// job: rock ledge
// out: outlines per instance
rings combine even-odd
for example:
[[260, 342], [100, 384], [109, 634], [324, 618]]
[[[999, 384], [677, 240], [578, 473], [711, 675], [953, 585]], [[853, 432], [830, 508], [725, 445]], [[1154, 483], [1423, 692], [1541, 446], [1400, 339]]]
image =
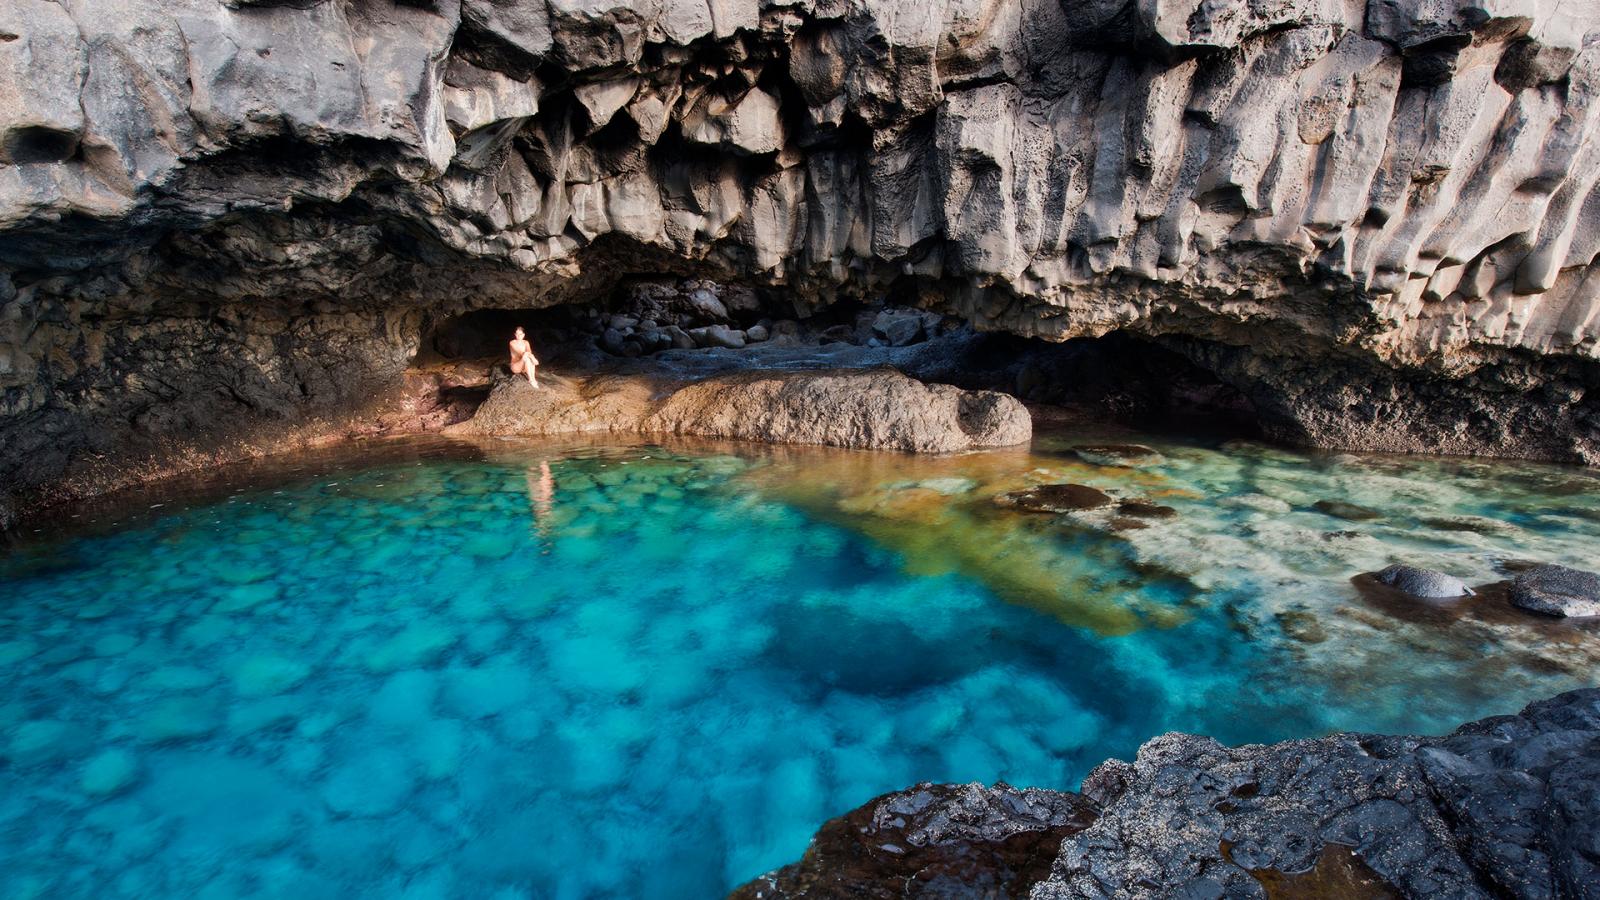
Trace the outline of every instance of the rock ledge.
[[[1091, 772], [1078, 793], [924, 784], [882, 797], [823, 826], [803, 860], [751, 882], [734, 894], [740, 898], [1025, 896], [1037, 900], [1182, 897], [1198, 898], [1296, 896], [1600, 897], [1600, 689], [1586, 689], [1532, 704], [1517, 715], [1481, 719], [1440, 738], [1343, 733], [1321, 739], [1229, 748], [1208, 738], [1172, 733], [1147, 741], [1132, 762], [1108, 761]], [[1062, 837], [1048, 873], [1017, 863], [1006, 842], [1053, 831]], [[894, 853], [910, 842], [922, 855]]]

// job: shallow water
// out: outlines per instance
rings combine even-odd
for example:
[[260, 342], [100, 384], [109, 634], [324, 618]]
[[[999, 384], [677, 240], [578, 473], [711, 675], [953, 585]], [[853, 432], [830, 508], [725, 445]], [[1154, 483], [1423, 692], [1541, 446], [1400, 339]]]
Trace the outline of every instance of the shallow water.
[[[1096, 763], [1173, 728], [1244, 743], [1343, 729], [1436, 731], [1592, 681], [1600, 634], [1506, 612], [1496, 599], [1417, 609], [1351, 584], [1351, 576], [1397, 560], [1444, 568], [1481, 585], [1521, 558], [1589, 565], [1600, 542], [1600, 482], [1584, 471], [1537, 465], [1292, 454], [1247, 444], [1213, 447], [1137, 438], [1157, 452], [1072, 450], [1085, 436], [1042, 438], [1033, 449], [940, 458], [773, 448], [402, 444], [302, 457], [276, 469], [161, 486], [137, 496], [142, 513], [34, 539], [0, 557], [0, 857], [0, 895], [55, 897], [711, 897], [800, 854], [818, 824], [881, 793], [921, 780], [976, 780], [1070, 788]], [[1063, 481], [1170, 508], [1164, 519], [1099, 510], [1045, 516], [996, 506], [997, 494]]]

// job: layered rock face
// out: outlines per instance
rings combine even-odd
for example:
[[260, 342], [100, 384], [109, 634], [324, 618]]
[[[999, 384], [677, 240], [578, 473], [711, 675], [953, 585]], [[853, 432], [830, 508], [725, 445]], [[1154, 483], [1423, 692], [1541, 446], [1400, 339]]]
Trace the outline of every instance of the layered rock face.
[[1596, 143], [1600, 10], [1593, 0], [1284, 0], [1020, 0], [129, 0], [0, 0], [0, 490], [17, 498], [183, 451], [245, 449], [333, 434], [396, 383], [429, 323], [471, 308], [526, 308], [598, 299], [627, 274], [704, 275], [780, 292], [801, 310], [884, 293], [991, 328], [1055, 339], [1125, 330], [1159, 339], [1249, 393], [1272, 434], [1307, 443], [1595, 460], [1600, 422], [1594, 315], [1600, 304], [1600, 143]]
[[[1133, 762], [1109, 761], [1091, 772], [1078, 795], [997, 787], [924, 785], [879, 799], [822, 827], [803, 860], [749, 883], [734, 895], [745, 898], [831, 897], [1030, 897], [1035, 900], [1118, 897], [1454, 897], [1585, 898], [1600, 894], [1600, 692], [1586, 689], [1533, 704], [1518, 715], [1482, 719], [1441, 738], [1342, 734], [1323, 739], [1229, 748], [1207, 738], [1169, 733], [1144, 744]], [[1053, 863], [1043, 864], [1039, 843], [1054, 838]]]

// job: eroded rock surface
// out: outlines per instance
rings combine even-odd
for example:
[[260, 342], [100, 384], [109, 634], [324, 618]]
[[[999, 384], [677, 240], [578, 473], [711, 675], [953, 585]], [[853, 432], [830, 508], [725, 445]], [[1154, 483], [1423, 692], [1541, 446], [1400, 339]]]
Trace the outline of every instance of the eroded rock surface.
[[1432, 599], [1447, 599], [1468, 596], [1474, 593], [1462, 580], [1449, 574], [1402, 564], [1396, 564], [1387, 567], [1373, 576], [1379, 581], [1411, 596]]
[[[1089, 774], [1072, 808], [1093, 824], [1075, 825], [1059, 846], [1050, 873], [1022, 895], [1013, 884], [990, 895], [1052, 900], [1087, 898], [1244, 897], [1301, 896], [1600, 897], [1600, 688], [1571, 692], [1529, 706], [1518, 715], [1482, 719], [1441, 738], [1342, 734], [1322, 739], [1228, 748], [1208, 738], [1171, 733], [1146, 742], [1133, 762], [1108, 761]], [[983, 787], [924, 786], [881, 798], [823, 828], [804, 860], [743, 887], [740, 897], [948, 896], [920, 890], [898, 855], [864, 849], [904, 841], [895, 808], [909, 797], [984, 796]], [[983, 808], [1001, 811], [1011, 823], [987, 821], [985, 831], [954, 830], [974, 862], [997, 860], [991, 836], [1040, 829], [1049, 792], [1029, 791], [1030, 801], [1011, 810], [992, 800]], [[1001, 785], [993, 791], [1000, 800], [1017, 792]], [[906, 887], [903, 893], [883, 892], [891, 880]]]
[[1519, 574], [1513, 581], [1509, 596], [1514, 605], [1535, 612], [1558, 617], [1600, 617], [1600, 575], [1559, 565], [1539, 565]]
[[[92, 468], [261, 445], [260, 434], [326, 436], [398, 382], [429, 323], [464, 310], [591, 302], [628, 274], [703, 274], [785, 294], [801, 312], [883, 293], [990, 328], [1056, 339], [1126, 330], [1161, 341], [1248, 394], [1271, 435], [1307, 444], [1596, 460], [1600, 141], [1600, 30], [1592, 2], [1338, 2], [963, 0], [680, 0], [618, 5], [536, 0], [5, 1], [0, 13], [0, 493], [26, 498]], [[883, 321], [886, 343], [913, 339], [914, 320]]]
[[737, 900], [771, 900], [800, 897], [919, 898], [1026, 898], [1032, 885], [1047, 875], [1062, 839], [1091, 824], [1097, 811], [1093, 802], [1079, 795], [1034, 789], [1018, 790], [1002, 783], [994, 786], [924, 784], [883, 796], [823, 826], [802, 860], [743, 886], [731, 896]]
[[1031, 438], [1031, 420], [1020, 400], [992, 391], [967, 391], [947, 385], [926, 384], [886, 368], [861, 370], [733, 371], [687, 382], [656, 370], [546, 380], [544, 390], [536, 390], [523, 378], [508, 378], [497, 385], [471, 420], [447, 429], [448, 433], [479, 435], [545, 435], [584, 432], [667, 434], [915, 452], [949, 452], [1024, 444]]

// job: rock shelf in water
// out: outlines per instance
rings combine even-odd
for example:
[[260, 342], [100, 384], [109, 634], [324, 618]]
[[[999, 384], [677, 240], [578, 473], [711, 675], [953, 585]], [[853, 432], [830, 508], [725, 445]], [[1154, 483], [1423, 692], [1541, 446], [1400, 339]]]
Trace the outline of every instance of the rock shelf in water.
[[741, 900], [817, 897], [1005, 897], [1059, 900], [1102, 898], [1388, 897], [1600, 897], [1600, 690], [1590, 688], [1529, 705], [1522, 713], [1471, 722], [1440, 738], [1357, 734], [1230, 748], [1198, 735], [1166, 734], [1143, 744], [1133, 762], [1110, 760], [1089, 773], [1078, 794], [1007, 787], [922, 785], [879, 798], [823, 826], [803, 859], [751, 882], [733, 895]]
[[887, 368], [863, 370], [813, 371], [734, 371], [686, 383], [661, 371], [551, 379], [538, 391], [520, 377], [499, 382], [471, 420], [447, 429], [447, 433], [465, 435], [547, 435], [580, 432], [613, 432], [685, 435], [852, 448], [931, 452], [946, 452], [1024, 444], [1031, 438], [1032, 426], [1028, 411], [1014, 397], [990, 391], [968, 391], [947, 385], [925, 384]]

